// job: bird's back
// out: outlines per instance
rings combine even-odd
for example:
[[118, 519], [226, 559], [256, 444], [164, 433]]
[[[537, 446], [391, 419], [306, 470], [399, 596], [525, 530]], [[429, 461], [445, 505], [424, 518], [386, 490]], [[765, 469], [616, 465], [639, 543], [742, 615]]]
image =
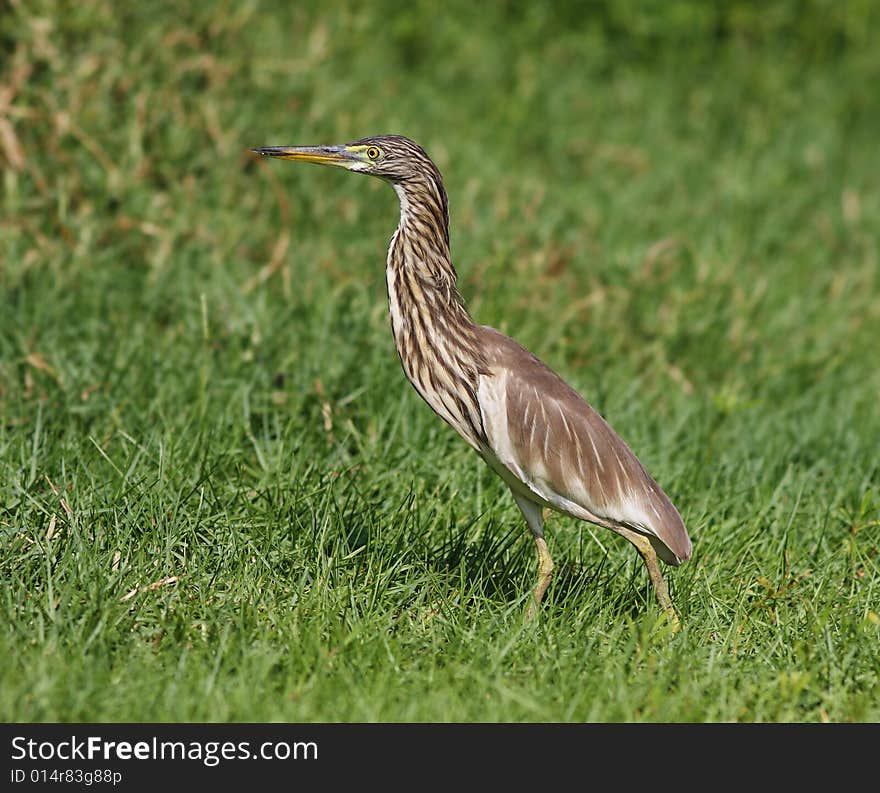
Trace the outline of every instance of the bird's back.
[[691, 542], [678, 511], [624, 441], [578, 393], [535, 356], [513, 340], [494, 329], [479, 326], [479, 343], [491, 370], [480, 378], [478, 397], [488, 444], [483, 456], [512, 488], [541, 504], [606, 527], [622, 526], [646, 534], [663, 560], [676, 565], [691, 556]]

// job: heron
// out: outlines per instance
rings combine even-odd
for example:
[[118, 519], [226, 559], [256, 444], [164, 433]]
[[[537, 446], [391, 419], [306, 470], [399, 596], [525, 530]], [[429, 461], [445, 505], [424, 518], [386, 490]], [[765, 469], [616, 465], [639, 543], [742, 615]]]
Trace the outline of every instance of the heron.
[[627, 539], [641, 555], [660, 607], [677, 630], [679, 621], [658, 561], [677, 566], [691, 557], [692, 544], [679, 512], [626, 443], [574, 388], [523, 346], [494, 328], [475, 323], [457, 287], [457, 273], [450, 254], [448, 199], [441, 173], [422, 147], [407, 137], [383, 134], [341, 145], [260, 147], [251, 152], [268, 157], [337, 167], [380, 178], [391, 184], [399, 199], [400, 216], [386, 255], [386, 281], [392, 334], [404, 373], [424, 401], [462, 437], [507, 485], [534, 539], [538, 574], [525, 617], [533, 620], [551, 581], [554, 565], [544, 534], [544, 509], [550, 509], [609, 530]]

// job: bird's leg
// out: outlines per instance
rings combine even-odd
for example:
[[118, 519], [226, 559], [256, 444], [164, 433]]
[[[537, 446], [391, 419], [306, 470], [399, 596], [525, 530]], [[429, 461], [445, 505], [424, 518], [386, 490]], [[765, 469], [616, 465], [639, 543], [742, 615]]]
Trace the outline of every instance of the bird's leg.
[[526, 614], [526, 620], [531, 621], [536, 616], [537, 610], [550, 583], [554, 566], [543, 532], [543, 515], [541, 506], [515, 492], [511, 491], [534, 537], [538, 559], [538, 579], [533, 591], [533, 597]]
[[673, 631], [677, 631], [680, 626], [679, 618], [674, 608], [664, 579], [660, 570], [658, 557], [649, 539], [643, 535], [633, 531], [621, 528], [614, 529], [626, 538], [635, 546], [643, 560], [646, 567], [658, 601], [673, 627]]
[[535, 542], [538, 559], [538, 578], [537, 583], [533, 590], [533, 601], [526, 616], [530, 619], [534, 617], [537, 606], [539, 606], [545, 593], [549, 586], [554, 568], [554, 564], [547, 545], [546, 541], [543, 536], [535, 536]]

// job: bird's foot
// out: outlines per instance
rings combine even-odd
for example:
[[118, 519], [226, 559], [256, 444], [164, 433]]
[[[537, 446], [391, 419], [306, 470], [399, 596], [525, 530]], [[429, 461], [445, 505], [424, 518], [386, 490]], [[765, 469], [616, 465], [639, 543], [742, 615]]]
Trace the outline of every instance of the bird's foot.
[[679, 617], [676, 611], [670, 606], [664, 606], [663, 613], [658, 620], [655, 626], [658, 632], [668, 634], [670, 638], [674, 637], [681, 629], [682, 625]]

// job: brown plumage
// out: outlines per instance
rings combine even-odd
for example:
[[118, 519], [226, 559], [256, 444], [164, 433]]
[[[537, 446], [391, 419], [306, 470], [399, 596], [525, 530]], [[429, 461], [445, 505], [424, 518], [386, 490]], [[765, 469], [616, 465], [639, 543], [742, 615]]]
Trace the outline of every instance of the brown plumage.
[[543, 534], [543, 508], [551, 508], [622, 534], [637, 548], [646, 565], [660, 604], [676, 625], [677, 619], [656, 559], [677, 565], [691, 557], [691, 543], [678, 511], [621, 438], [580, 395], [530, 352], [493, 328], [474, 323], [456, 287], [457, 276], [449, 252], [448, 203], [440, 172], [420, 146], [403, 136], [377, 136], [342, 146], [262, 148], [253, 151], [269, 156], [340, 166], [382, 178], [391, 183], [400, 199], [401, 217], [388, 249], [386, 272], [392, 331], [404, 372], [422, 398], [476, 450], [489, 466], [507, 483], [533, 534], [538, 555], [539, 576], [528, 615], [533, 616], [549, 584], [553, 565]]

